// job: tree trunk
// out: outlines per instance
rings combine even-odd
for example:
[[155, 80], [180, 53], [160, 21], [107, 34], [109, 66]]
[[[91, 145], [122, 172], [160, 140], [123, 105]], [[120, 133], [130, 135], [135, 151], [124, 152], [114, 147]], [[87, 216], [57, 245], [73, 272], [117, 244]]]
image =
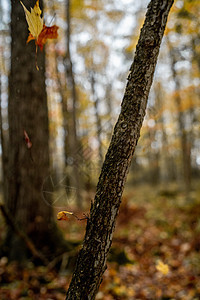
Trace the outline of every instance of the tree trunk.
[[[5, 70], [5, 63], [1, 63], [0, 84], [0, 127], [1, 135], [0, 133], [1, 142], [1, 146], [2, 152], [1, 156], [2, 160], [2, 184], [3, 196], [4, 200], [6, 199], [7, 195], [7, 185], [6, 174], [8, 166], [8, 148], [7, 150], [8, 142], [8, 130], [4, 130], [4, 126], [3, 125], [6, 120], [7, 122], [7, 113], [5, 117], [4, 115], [5, 111], [2, 107], [2, 95], [3, 91], [2, 78], [6, 71]], [[3, 33], [3, 29], [1, 29], [1, 37], [0, 35], [1, 44], [4, 45], [6, 44], [6, 40], [9, 36], [9, 32], [7, 30], [7, 33]], [[2, 1], [0, 0], [0, 13], [1, 27], [4, 28], [6, 24], [3, 24], [3, 14]], [[3, 62], [5, 58], [4, 56], [6, 52], [6, 50], [1, 47], [0, 55], [1, 57], [2, 62]]]
[[[82, 208], [81, 189], [80, 164], [80, 153], [78, 153], [78, 149], [80, 149], [78, 141], [77, 132], [77, 94], [75, 81], [71, 56], [70, 44], [71, 42], [71, 15], [70, 11], [71, 5], [71, 0], [66, 0], [66, 7], [67, 29], [67, 48], [65, 62], [66, 73], [67, 83], [67, 89], [69, 92], [69, 97], [67, 105], [68, 105], [68, 128], [70, 128], [68, 133], [69, 143], [70, 149], [69, 149], [72, 160], [73, 173], [73, 177], [71, 177], [71, 184], [75, 187], [76, 191], [76, 201], [78, 206]], [[68, 159], [69, 161], [69, 156]]]
[[108, 133], [106, 133], [108, 141], [110, 141], [112, 134], [113, 124], [112, 120], [113, 122], [113, 109], [112, 100], [113, 102], [112, 97], [112, 88], [113, 88], [111, 84], [112, 83], [108, 83], [106, 87], [106, 93], [105, 97], [107, 109], [107, 115], [108, 121], [107, 119], [108, 124], [107, 129], [108, 127], [107, 132]]
[[6, 175], [8, 159], [7, 154], [8, 152], [6, 150], [6, 144], [4, 135], [3, 124], [2, 105], [1, 107], [2, 103], [1, 98], [2, 93], [1, 88], [1, 74], [0, 76], [0, 128], [1, 134], [0, 136], [1, 140], [2, 158], [2, 180], [3, 192], [3, 196], [4, 200], [6, 199], [7, 191], [7, 184]]
[[[11, 68], [9, 80], [9, 101], [8, 108], [9, 130], [9, 166], [7, 174], [8, 186], [8, 196], [6, 200], [6, 207], [18, 225], [32, 240], [35, 245], [47, 255], [55, 254], [58, 248], [60, 236], [57, 231], [53, 221], [53, 212], [51, 204], [49, 181], [49, 134], [48, 121], [47, 98], [45, 83], [45, 59], [44, 52], [38, 52], [38, 63], [40, 70], [36, 71], [35, 58], [35, 43], [26, 44], [26, 40], [28, 36], [27, 24], [23, 8], [19, 1], [11, 1]], [[18, 237], [9, 229], [5, 244], [9, 258], [19, 260], [27, 257], [26, 248]], [[32, 143], [32, 148], [28, 149], [24, 139], [24, 129], [29, 136]], [[35, 1], [23, 0], [24, 5], [28, 8], [35, 6]]]
[[176, 96], [175, 99], [177, 108], [178, 120], [178, 126], [180, 137], [181, 148], [182, 156], [182, 170], [183, 178], [186, 194], [188, 195], [189, 192], [191, 188], [191, 144], [189, 140], [189, 137], [185, 129], [185, 122], [184, 113], [182, 109], [182, 103], [180, 93], [180, 83], [175, 67], [175, 65], [177, 61], [175, 54], [175, 53], [172, 48], [172, 47], [170, 42], [168, 38], [169, 51], [170, 49], [171, 69], [173, 78], [175, 85]]
[[158, 121], [157, 121], [160, 125], [160, 126], [162, 133], [162, 141], [161, 156], [160, 154], [161, 159], [161, 163], [162, 167], [160, 169], [161, 174], [160, 175], [162, 181], [162, 178], [165, 184], [170, 182], [176, 180], [174, 164], [173, 157], [170, 155], [169, 150], [169, 143], [167, 134], [165, 126], [164, 115], [163, 117], [164, 105], [164, 101], [162, 101], [164, 97], [164, 95], [163, 97], [164, 91], [161, 85], [161, 83], [156, 83], [158, 84], [154, 87], [155, 97], [156, 104], [155, 105], [156, 109], [160, 112], [160, 117]]
[[[64, 184], [65, 182], [66, 192], [67, 196], [70, 196], [71, 192], [71, 188], [70, 187], [71, 183], [70, 178], [71, 180], [71, 170], [69, 170], [68, 158], [70, 157], [69, 135], [69, 127], [68, 120], [69, 116], [67, 102], [67, 94], [66, 83], [64, 86], [62, 83], [61, 77], [59, 73], [58, 66], [58, 53], [55, 53], [55, 61], [56, 71], [55, 69], [56, 75], [58, 92], [59, 92], [61, 98], [62, 110], [63, 123], [64, 137], [64, 157], [65, 159], [63, 172], [62, 173], [65, 178]], [[64, 66], [64, 61], [63, 64]]]
[[91, 88], [93, 100], [95, 112], [96, 124], [96, 129], [98, 144], [99, 163], [100, 167], [102, 166], [103, 162], [103, 156], [102, 143], [101, 138], [102, 128], [101, 121], [99, 113], [99, 99], [97, 94], [96, 93], [95, 88], [95, 84], [96, 84], [94, 71], [90, 71], [90, 74]]
[[112, 235], [114, 230], [116, 217], [118, 212], [125, 183], [132, 157], [140, 135], [140, 131], [145, 114], [146, 106], [156, 64], [160, 46], [166, 24], [169, 11], [174, 1], [172, 0], [151, 0], [148, 9], [144, 25], [141, 31], [139, 41], [136, 50], [134, 61], [131, 67], [120, 113], [102, 169], [98, 184], [94, 202], [91, 207], [90, 217], [87, 223], [86, 234], [84, 239], [83, 246], [78, 256], [76, 266], [69, 289], [67, 293], [66, 300], [72, 299], [81, 300], [87, 299], [94, 300], [101, 282], [103, 274], [106, 268], [106, 260], [112, 241]]

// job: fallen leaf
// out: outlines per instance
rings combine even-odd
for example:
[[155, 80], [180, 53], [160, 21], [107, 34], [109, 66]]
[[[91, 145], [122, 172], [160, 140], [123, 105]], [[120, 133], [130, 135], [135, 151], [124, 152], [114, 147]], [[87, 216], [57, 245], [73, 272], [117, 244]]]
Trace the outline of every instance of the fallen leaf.
[[167, 275], [169, 272], [169, 266], [166, 264], [165, 264], [160, 260], [157, 262], [156, 269], [164, 275]]

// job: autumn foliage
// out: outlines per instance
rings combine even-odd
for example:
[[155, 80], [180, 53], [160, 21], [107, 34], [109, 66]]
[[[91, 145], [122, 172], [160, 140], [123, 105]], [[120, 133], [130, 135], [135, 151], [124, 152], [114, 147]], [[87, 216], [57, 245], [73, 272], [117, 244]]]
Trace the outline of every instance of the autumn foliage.
[[27, 41], [28, 44], [31, 40], [35, 40], [36, 45], [38, 45], [42, 52], [44, 44], [46, 43], [47, 39], [55, 39], [59, 36], [58, 35], [57, 31], [59, 27], [55, 25], [50, 27], [49, 27], [44, 24], [43, 27], [43, 28], [39, 35], [37, 39], [36, 40], [30, 32]]
[[37, 0], [35, 5], [33, 9], [32, 7], [30, 13], [23, 4], [21, 1], [22, 6], [23, 6], [30, 32], [27, 41], [28, 44], [31, 40], [35, 40], [35, 44], [41, 49], [42, 52], [43, 48], [43, 47], [47, 40], [48, 39], [56, 39], [58, 36], [58, 32], [57, 32], [59, 27], [55, 25], [49, 27], [44, 24], [43, 18], [41, 18], [41, 14], [42, 12], [40, 9], [39, 4], [39, 0]]
[[[183, 134], [190, 146], [188, 153], [192, 164], [192, 179], [199, 179], [200, 162], [199, 147], [199, 112], [197, 108], [199, 103], [199, 80], [200, 62], [198, 38], [199, 28], [196, 18], [200, 9], [199, 2], [195, 0], [189, 1], [183, 0], [174, 5], [167, 30], [169, 48], [164, 43], [160, 58], [160, 62], [152, 91], [152, 97], [143, 127], [135, 158], [129, 177], [116, 225], [116, 229], [103, 280], [96, 299], [102, 300], [167, 299], [191, 300], [200, 299], [200, 196], [199, 181], [193, 182], [192, 189], [186, 197], [179, 183], [183, 179], [182, 172], [180, 131], [177, 125], [179, 119], [184, 118]], [[121, 40], [117, 35], [117, 30], [113, 30], [117, 42], [110, 46], [111, 19], [114, 19], [114, 26], [119, 25], [124, 14], [123, 10], [110, 11], [104, 8], [103, 1], [82, 1], [71, 1], [72, 5], [72, 63], [76, 57], [74, 70], [78, 99], [76, 104], [79, 142], [81, 146], [78, 153], [81, 157], [81, 163], [75, 166], [83, 176], [84, 202], [88, 201], [83, 211], [87, 212], [94, 192], [94, 184], [99, 171], [97, 152], [91, 141], [96, 140], [95, 123], [91, 116], [92, 106], [103, 125], [97, 128], [100, 137], [99, 150], [102, 143], [103, 156], [107, 147], [112, 129], [112, 119], [117, 106], [118, 92], [114, 82], [122, 83], [126, 75], [120, 73], [118, 79], [109, 75], [118, 73], [114, 67], [116, 63], [114, 51], [123, 53], [125, 67], [133, 55], [138, 37], [136, 27], [127, 34], [121, 33]], [[84, 214], [74, 203], [76, 189], [63, 180], [57, 184], [57, 176], [51, 176], [55, 181], [48, 192], [38, 188], [42, 197], [48, 193], [52, 195], [54, 217], [66, 240], [71, 246], [70, 251], [56, 257], [54, 261], [41, 267], [34, 264], [31, 260], [22, 267], [16, 262], [9, 262], [7, 255], [0, 257], [0, 299], [56, 299], [64, 299], [68, 288], [74, 266], [74, 262], [83, 240], [86, 223], [90, 216]], [[51, 142], [56, 145], [58, 133], [66, 114], [70, 121], [70, 87], [66, 78], [66, 38], [66, 18], [61, 7], [67, 3], [63, 1], [55, 1], [58, 19], [61, 17], [59, 37], [56, 47], [54, 43], [46, 45], [46, 87], [48, 92]], [[38, 46], [42, 52], [48, 39], [58, 39], [58, 25], [46, 26], [38, 0], [35, 0], [34, 8], [27, 9], [22, 2], [18, 5], [27, 21], [29, 32], [26, 44], [34, 40], [36, 51], [36, 69]], [[21, 155], [23, 163], [17, 162], [17, 168], [28, 169], [28, 175], [36, 173], [39, 163], [35, 153], [38, 122], [34, 122], [34, 130], [24, 122], [23, 126], [20, 130], [20, 139], [25, 155]], [[57, 160], [59, 149], [53, 146], [51, 151], [52, 163], [56, 170], [50, 173], [57, 174]], [[5, 221], [0, 215], [0, 240], [3, 240], [6, 227]], [[96, 13], [102, 17], [106, 33], [100, 32], [99, 25], [101, 21], [92, 17]], [[40, 205], [36, 205], [35, 214], [39, 229], [41, 219], [39, 215]], [[179, 88], [173, 89], [174, 79], [172, 75], [174, 66], [176, 82], [180, 82]], [[138, 28], [143, 22], [143, 11], [141, 16], [137, 16]], [[70, 145], [70, 136], [65, 129], [66, 145]], [[72, 164], [65, 166], [72, 179]], [[17, 180], [22, 180], [17, 172], [11, 170]], [[22, 165], [27, 157], [30, 169]], [[108, 107], [108, 111], [104, 115], [100, 107]], [[172, 67], [167, 61], [173, 58], [172, 53], [175, 58]], [[79, 59], [84, 61], [80, 68], [76, 68]], [[70, 162], [71, 153], [66, 154], [65, 160]], [[5, 90], [5, 83], [2, 76], [2, 94]], [[2, 99], [2, 116], [6, 109]], [[159, 66], [166, 68], [166, 73], [159, 70]], [[100, 90], [107, 91], [98, 97]], [[27, 101], [33, 102], [32, 98], [26, 97]], [[175, 104], [178, 98], [180, 103], [179, 107]], [[25, 48], [25, 40], [20, 44]], [[143, 184], [150, 181], [151, 186]], [[85, 32], [84, 38], [78, 38]], [[26, 49], [32, 51], [29, 44]], [[36, 106], [41, 110], [40, 103]], [[66, 107], [60, 105], [66, 102]], [[91, 80], [93, 85], [90, 91]], [[0, 68], [5, 69], [6, 64]]]

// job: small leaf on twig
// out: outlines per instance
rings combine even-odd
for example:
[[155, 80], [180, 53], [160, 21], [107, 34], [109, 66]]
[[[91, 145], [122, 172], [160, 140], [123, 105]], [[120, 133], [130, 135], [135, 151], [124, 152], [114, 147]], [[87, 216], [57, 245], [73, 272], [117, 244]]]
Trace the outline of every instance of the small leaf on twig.
[[57, 220], [68, 220], [68, 216], [66, 215], [73, 215], [73, 213], [71, 212], [66, 211], [62, 211], [58, 213], [57, 216]]
[[64, 211], [62, 211], [58, 213], [57, 216], [57, 220], [68, 220], [68, 216], [66, 215], [71, 215], [75, 217], [76, 219], [80, 221], [84, 220], [88, 220], [90, 218], [87, 216], [85, 214], [83, 218], [80, 218], [72, 212]]

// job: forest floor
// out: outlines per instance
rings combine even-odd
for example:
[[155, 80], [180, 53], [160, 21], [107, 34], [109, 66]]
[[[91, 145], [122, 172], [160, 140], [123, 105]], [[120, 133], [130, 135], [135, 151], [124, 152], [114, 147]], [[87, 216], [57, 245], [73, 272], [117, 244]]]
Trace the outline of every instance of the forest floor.
[[[196, 300], [200, 299], [200, 188], [190, 193], [190, 200], [186, 199], [183, 193], [171, 185], [169, 189], [158, 187], [142, 186], [135, 188], [129, 186], [126, 191], [118, 218], [116, 228], [104, 278], [96, 299], [110, 300], [115, 299], [123, 300], [136, 299], [140, 300], [147, 299], [153, 300], [160, 299], [167, 299]], [[24, 267], [20, 267], [14, 262], [8, 264], [6, 256], [0, 259], [0, 300], [7, 300], [41, 300], [45, 299], [52, 300], [63, 300], [70, 281], [74, 258], [66, 254], [63, 259], [58, 272], [50, 270], [46, 267], [35, 266], [30, 262]], [[83, 239], [86, 221], [80, 222], [70, 216], [68, 221], [58, 221], [58, 224], [65, 234], [66, 240], [79, 241]], [[159, 260], [170, 267], [168, 273], [160, 272], [156, 267]], [[82, 215], [77, 210], [75, 214]], [[1, 221], [0, 226], [5, 227]]]

